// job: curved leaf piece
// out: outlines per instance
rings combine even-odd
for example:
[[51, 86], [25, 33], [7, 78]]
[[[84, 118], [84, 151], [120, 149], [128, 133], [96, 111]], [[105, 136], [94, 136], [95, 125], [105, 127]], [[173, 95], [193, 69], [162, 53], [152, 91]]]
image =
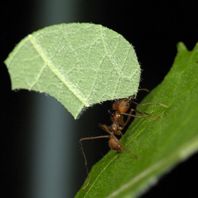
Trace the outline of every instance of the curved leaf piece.
[[103, 26], [99, 25], [84, 23], [74, 23], [70, 24], [63, 24], [51, 26], [40, 30], [29, 35], [20, 42], [9, 56], [5, 62], [11, 75], [12, 85], [12, 89], [22, 89], [34, 90], [40, 92], [44, 92], [54, 97], [65, 106], [72, 115], [76, 118], [84, 107], [88, 107], [94, 104], [109, 100], [131, 96], [136, 94], [138, 89], [140, 78], [140, 66], [137, 60], [133, 47], [119, 34]]
[[111, 151], [99, 162], [93, 167], [85, 183], [76, 196], [78, 198], [98, 198], [102, 197], [111, 198], [136, 197], [142, 193], [152, 185], [161, 175], [165, 173], [198, 150], [198, 124], [197, 120], [198, 114], [198, 53], [198, 44], [191, 53], [181, 43], [178, 48], [178, 54], [175, 60], [174, 65], [162, 83], [150, 93], [138, 107], [139, 111], [148, 112], [150, 115], [145, 118], [136, 118], [123, 137], [121, 141], [125, 148], [124, 152], [119, 154]]

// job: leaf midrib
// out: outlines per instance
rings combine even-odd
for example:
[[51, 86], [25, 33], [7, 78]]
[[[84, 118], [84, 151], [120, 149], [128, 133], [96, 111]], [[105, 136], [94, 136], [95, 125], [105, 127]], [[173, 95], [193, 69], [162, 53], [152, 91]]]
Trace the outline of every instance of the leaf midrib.
[[[36, 39], [33, 35], [30, 35], [28, 36], [29, 40], [34, 48], [43, 60], [45, 64], [44, 65], [41, 69], [43, 71], [46, 66], [51, 70], [51, 71], [64, 85], [84, 106], [88, 107], [89, 105], [87, 101], [85, 100], [80, 91], [76, 88], [74, 88], [75, 86], [67, 80], [66, 79], [58, 70], [54, 65], [47, 57], [43, 49], [39, 44]], [[35, 82], [32, 84], [36, 84], [37, 83], [39, 78], [36, 78]], [[41, 72], [39, 72], [39, 73], [41, 77]]]

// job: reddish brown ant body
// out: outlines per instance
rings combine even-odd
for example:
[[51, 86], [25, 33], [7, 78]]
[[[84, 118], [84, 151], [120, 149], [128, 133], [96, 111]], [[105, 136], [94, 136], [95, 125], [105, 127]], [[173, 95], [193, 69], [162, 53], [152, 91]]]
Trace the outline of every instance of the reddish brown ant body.
[[[112, 125], [108, 126], [105, 124], [101, 124], [99, 125], [102, 129], [108, 133], [109, 133], [109, 139], [108, 144], [110, 148], [110, 149], [114, 150], [118, 152], [121, 152], [123, 149], [117, 137], [115, 136], [121, 136], [123, 130], [130, 120], [133, 109], [131, 109], [130, 113], [129, 111], [131, 107], [130, 103], [131, 99], [132, 98], [127, 98], [129, 99], [123, 99], [117, 100], [113, 103], [112, 108], [113, 112], [114, 111], [111, 116]], [[124, 115], [127, 115], [128, 116], [126, 122], [125, 119]]]
[[[82, 146], [82, 141], [90, 140], [101, 139], [105, 138], [109, 139], [108, 142], [110, 149], [118, 152], [122, 152], [123, 150], [123, 146], [121, 145], [117, 136], [121, 136], [122, 134], [122, 132], [125, 127], [129, 122], [131, 117], [132, 117], [136, 116], [131, 114], [136, 111], [132, 108], [131, 107], [131, 99], [133, 98], [124, 98], [126, 99], [121, 99], [117, 100], [112, 104], [112, 108], [113, 112], [111, 116], [111, 120], [112, 122], [110, 126], [109, 126], [105, 124], [99, 124], [100, 128], [102, 128], [106, 133], [107, 131], [108, 135], [104, 135], [92, 137], [88, 137], [82, 138], [80, 140], [81, 147], [85, 162], [86, 169], [87, 167], [87, 162], [86, 158], [85, 153]], [[127, 118], [124, 117], [128, 116], [127, 117]]]
[[[132, 107], [132, 104], [137, 105], [138, 103], [133, 101], [132, 99], [134, 98], [130, 97], [128, 98], [120, 99], [115, 101], [112, 105], [112, 109], [113, 113], [111, 115], [111, 125], [101, 124], [99, 124], [99, 127], [104, 131], [108, 133], [108, 135], [104, 135], [92, 137], [89, 137], [81, 138], [80, 141], [82, 151], [85, 162], [85, 165], [88, 173], [86, 156], [82, 146], [82, 142], [86, 140], [91, 140], [107, 138], [108, 140], [108, 144], [110, 149], [115, 151], [117, 152], [121, 152], [123, 151], [123, 147], [120, 142], [118, 138], [120, 136], [121, 136], [123, 131], [130, 121], [132, 117], [140, 117], [138, 118], [146, 117], [150, 116], [150, 114], [145, 112], [138, 111], [138, 110]], [[146, 89], [139, 89], [139, 91], [144, 91], [148, 92], [150, 90]], [[158, 104], [160, 105], [167, 108], [167, 105], [160, 103]], [[144, 103], [144, 105], [149, 105], [152, 103]]]
[[[131, 108], [131, 103], [130, 105], [131, 99], [132, 98], [127, 98], [129, 99], [123, 99], [117, 100], [113, 103], [112, 108], [113, 112], [114, 111], [111, 117], [112, 125], [108, 127], [110, 131], [112, 131], [114, 135], [118, 136], [122, 135], [122, 132], [125, 127], [128, 123], [129, 122], [132, 115], [132, 112], [135, 110]], [[127, 119], [125, 122], [125, 117], [127, 114]], [[130, 113], [129, 111], [130, 109]]]
[[[81, 138], [80, 141], [81, 147], [85, 161], [85, 163], [87, 163], [85, 155], [81, 142], [87, 140], [92, 140], [97, 139], [108, 138], [108, 144], [110, 148], [110, 149], [120, 152], [124, 149], [123, 148], [120, 143], [117, 137], [115, 136], [121, 136], [123, 130], [129, 122], [132, 116], [133, 117], [139, 117], [134, 114], [133, 113], [137, 112], [141, 114], [143, 114], [141, 112], [137, 111], [133, 108], [132, 109], [131, 104], [133, 97], [128, 97], [130, 98], [125, 98], [117, 100], [112, 104], [112, 110], [114, 111], [111, 116], [111, 118], [112, 124], [109, 126], [105, 124], [99, 124], [100, 128], [101, 128], [110, 135], [105, 135], [93, 137], [89, 137]], [[149, 92], [149, 90], [147, 89], [139, 89], [139, 91], [144, 91]], [[136, 101], [135, 103], [134, 101], [133, 104], [137, 105]], [[125, 120], [125, 116], [127, 116], [126, 122]], [[148, 115], [149, 114], [143, 113], [144, 115]]]

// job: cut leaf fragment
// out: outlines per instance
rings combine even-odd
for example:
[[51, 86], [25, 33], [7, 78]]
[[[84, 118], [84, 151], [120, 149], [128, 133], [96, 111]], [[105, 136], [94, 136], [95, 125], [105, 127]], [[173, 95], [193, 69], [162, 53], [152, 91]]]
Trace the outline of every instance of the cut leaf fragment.
[[99, 25], [84, 23], [73, 23], [71, 24], [63, 24], [51, 26], [38, 31], [26, 37], [20, 42], [9, 56], [5, 62], [11, 75], [12, 85], [12, 89], [26, 89], [40, 92], [44, 92], [54, 97], [65, 106], [72, 115], [76, 118], [84, 107], [88, 107], [94, 104], [109, 100], [131, 96], [136, 94], [138, 89], [140, 78], [140, 66], [137, 60], [133, 47], [119, 34], [103, 26]]
[[138, 107], [139, 110], [151, 114], [146, 118], [136, 118], [123, 137], [121, 141], [125, 148], [125, 152], [119, 154], [111, 151], [99, 162], [93, 167], [84, 185], [77, 194], [75, 198], [87, 198], [96, 197], [94, 198], [106, 197], [111, 198], [136, 197], [147, 190], [150, 186], [158, 180], [160, 176], [168, 171], [179, 163], [187, 158], [198, 150], [198, 124], [197, 120], [198, 114], [198, 63], [198, 44], [191, 52], [186, 49], [184, 45], [180, 43], [178, 50], [178, 54], [175, 60], [174, 65], [162, 83], [150, 93]]

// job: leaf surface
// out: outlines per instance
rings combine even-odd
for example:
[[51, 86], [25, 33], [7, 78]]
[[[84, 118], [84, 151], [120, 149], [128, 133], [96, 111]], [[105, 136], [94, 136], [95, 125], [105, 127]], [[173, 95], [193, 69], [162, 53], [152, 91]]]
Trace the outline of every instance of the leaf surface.
[[181, 42], [178, 47], [178, 53], [173, 66], [170, 71], [161, 84], [154, 89], [142, 102], [138, 107], [139, 110], [151, 114], [145, 118], [136, 118], [127, 131], [121, 140], [125, 148], [124, 152], [119, 154], [111, 151], [99, 162], [93, 167], [84, 185], [77, 194], [75, 198], [97, 198], [106, 197], [110, 198], [135, 197], [146, 191], [149, 187], [157, 181], [159, 177], [187, 158], [198, 150], [198, 124], [197, 120], [198, 114], [198, 53], [198, 44], [193, 51], [188, 51]]
[[65, 106], [72, 115], [76, 118], [84, 107], [88, 107], [94, 104], [109, 100], [131, 96], [136, 94], [138, 89], [140, 78], [140, 67], [133, 48], [121, 35], [103, 26], [99, 25], [84, 23], [74, 23], [70, 24], [61, 24], [48, 27], [29, 35], [20, 42], [9, 56], [5, 62], [11, 75], [12, 89], [26, 89], [40, 92], [44, 92], [54, 97]]

